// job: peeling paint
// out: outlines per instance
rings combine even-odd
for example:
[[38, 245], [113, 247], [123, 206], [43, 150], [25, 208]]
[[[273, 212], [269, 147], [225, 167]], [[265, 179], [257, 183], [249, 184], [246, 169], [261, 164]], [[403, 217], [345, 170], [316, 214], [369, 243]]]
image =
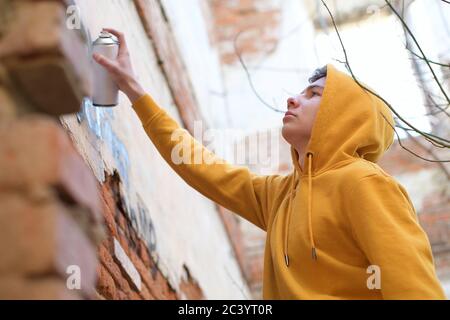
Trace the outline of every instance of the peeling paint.
[[130, 216], [133, 228], [138, 231], [138, 234], [142, 237], [146, 244], [148, 249], [152, 253], [156, 251], [157, 244], [157, 240], [154, 225], [152, 220], [150, 214], [144, 205], [140, 197], [138, 195], [137, 209], [131, 209]]
[[[143, 239], [151, 253], [156, 252], [156, 234], [154, 225], [151, 216], [139, 195], [135, 194], [136, 201], [130, 201], [133, 194], [131, 190], [129, 178], [129, 169], [130, 163], [128, 151], [125, 145], [114, 132], [112, 126], [114, 119], [114, 113], [112, 109], [94, 107], [90, 98], [85, 98], [80, 111], [77, 115], [77, 119], [80, 124], [86, 123], [87, 126], [92, 133], [96, 144], [103, 143], [111, 153], [115, 162], [116, 167], [114, 176], [117, 180], [118, 192], [123, 209], [128, 216], [134, 229], [138, 232], [139, 236]], [[121, 186], [124, 189], [122, 193]]]
[[114, 132], [111, 123], [114, 119], [114, 114], [112, 109], [94, 107], [90, 98], [85, 98], [80, 111], [77, 115], [77, 119], [80, 124], [85, 122], [90, 130], [98, 141], [105, 144], [113, 156], [118, 171], [126, 189], [129, 190], [129, 166], [130, 164], [128, 152], [125, 145]]

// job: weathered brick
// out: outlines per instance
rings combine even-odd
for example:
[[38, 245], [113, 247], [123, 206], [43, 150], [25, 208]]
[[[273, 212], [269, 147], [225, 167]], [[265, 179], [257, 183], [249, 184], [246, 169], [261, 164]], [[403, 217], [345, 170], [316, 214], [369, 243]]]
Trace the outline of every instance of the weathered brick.
[[139, 293], [139, 294], [143, 300], [155, 300], [155, 297], [151, 294], [149, 290], [145, 284], [142, 285], [142, 289]]
[[56, 274], [65, 279], [69, 276], [67, 272], [69, 266], [79, 266], [81, 274], [81, 289], [86, 296], [91, 297], [96, 283], [96, 270], [97, 260], [95, 250], [91, 242], [72, 218], [69, 209], [56, 202], [45, 202], [37, 203], [27, 200], [24, 196], [14, 193], [1, 193], [0, 198], [1, 207], [0, 216], [0, 225], [5, 226], [0, 234], [0, 251], [2, 255], [0, 262], [0, 274], [4, 275], [13, 273], [30, 276], [35, 276], [49, 274]]
[[106, 202], [103, 196], [102, 195], [102, 200], [103, 208], [102, 213], [103, 211], [103, 216], [108, 233], [108, 235], [115, 237], [117, 236], [117, 228], [116, 223], [114, 219], [114, 214], [109, 207]]
[[165, 278], [159, 270], [156, 270], [153, 277], [150, 270], [146, 268], [144, 264], [137, 254], [133, 251], [130, 251], [130, 258], [133, 264], [136, 268], [141, 276], [144, 285], [146, 285], [150, 292], [156, 299], [161, 300], [177, 299], [176, 293], [170, 286], [167, 279]]
[[99, 224], [103, 223], [97, 183], [90, 170], [81, 157], [76, 151], [66, 133], [55, 121], [39, 116], [35, 116], [0, 124], [0, 169], [0, 189], [17, 189], [26, 190], [31, 188], [53, 186], [64, 200], [77, 206], [89, 209], [92, 224]]
[[[213, 41], [218, 45], [221, 61], [225, 64], [234, 64], [239, 60], [235, 50], [234, 42], [237, 34], [242, 31], [246, 31], [240, 35], [238, 44], [240, 52], [247, 58], [254, 59], [273, 51], [276, 47], [280, 39], [279, 34], [281, 23], [281, 11], [276, 2], [269, 0], [249, 0], [236, 2], [230, 1], [213, 0], [209, 1], [212, 18], [214, 26], [210, 28], [210, 35]], [[258, 42], [253, 40], [258, 38]]]
[[130, 300], [130, 295], [126, 293], [121, 290], [118, 290], [118, 300]]
[[15, 102], [12, 96], [2, 84], [0, 81], [0, 121], [4, 120], [8, 120], [16, 116], [17, 112], [17, 107]]
[[198, 284], [199, 283], [191, 282], [186, 282], [184, 281], [180, 283], [180, 289], [188, 300], [200, 300], [204, 299], [204, 296], [202, 291]]
[[6, 68], [10, 77], [21, 90], [36, 107], [42, 111], [54, 115], [59, 115], [78, 112], [84, 97], [92, 95], [92, 74], [90, 66], [91, 60], [88, 54], [88, 48], [79, 30], [66, 28], [66, 6], [58, 1], [15, 1], [6, 34], [0, 40], [0, 61]]
[[10, 75], [21, 91], [40, 111], [53, 115], [61, 115], [79, 112], [83, 98], [89, 94], [85, 93], [78, 88], [79, 80], [73, 76], [71, 69], [72, 65], [62, 58], [58, 57], [48, 57], [28, 59], [18, 59], [13, 62], [11, 60], [8, 65]]
[[124, 276], [120, 268], [114, 260], [107, 247], [106, 248], [104, 244], [100, 244], [98, 248], [98, 255], [101, 262], [112, 276], [116, 284], [117, 288], [124, 292], [128, 294], [132, 291], [127, 279]]
[[100, 294], [105, 298], [111, 300], [115, 300], [118, 298], [116, 286], [114, 282], [114, 280], [108, 271], [103, 265], [99, 264], [98, 268], [97, 269], [98, 275], [98, 279], [97, 288]]
[[139, 244], [138, 250], [138, 254], [142, 261], [145, 266], [145, 267], [149, 268], [153, 265], [152, 260], [150, 256], [149, 251], [144, 242], [142, 239], [140, 239]]
[[0, 277], [0, 299], [3, 300], [7, 299], [10, 300], [79, 300], [83, 298], [76, 291], [67, 289], [65, 281], [57, 278], [48, 277], [37, 279], [31, 279], [14, 275], [14, 276], [9, 275]]

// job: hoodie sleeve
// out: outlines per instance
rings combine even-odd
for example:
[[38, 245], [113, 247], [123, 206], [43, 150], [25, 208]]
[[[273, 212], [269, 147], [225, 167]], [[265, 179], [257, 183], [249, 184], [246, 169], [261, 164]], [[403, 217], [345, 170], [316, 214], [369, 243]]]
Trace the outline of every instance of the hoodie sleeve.
[[[404, 188], [391, 178], [379, 174], [375, 174], [361, 179], [348, 197], [347, 210], [355, 239], [371, 264], [379, 267], [381, 278], [381, 292], [384, 299], [445, 299], [445, 295], [436, 275], [432, 253], [428, 237], [419, 224], [412, 204]], [[368, 279], [372, 273], [368, 273]]]
[[[176, 121], [168, 115], [164, 109], [160, 108], [150, 95], [144, 95], [135, 102], [133, 107], [140, 119], [147, 134], [161, 155], [176, 173], [189, 185], [208, 198], [222, 206], [236, 213], [265, 231], [267, 230], [268, 216], [268, 189], [274, 176], [262, 176], [251, 173], [247, 167], [241, 166], [234, 166], [219, 158], [191, 136], [188, 131], [180, 127]], [[198, 161], [201, 155], [205, 161]]]

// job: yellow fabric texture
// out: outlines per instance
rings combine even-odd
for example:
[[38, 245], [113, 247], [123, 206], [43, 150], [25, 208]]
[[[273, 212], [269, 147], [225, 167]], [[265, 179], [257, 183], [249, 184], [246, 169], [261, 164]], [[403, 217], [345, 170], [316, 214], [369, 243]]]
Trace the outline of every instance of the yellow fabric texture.
[[[141, 97], [133, 106], [151, 140], [163, 158], [187, 183], [209, 199], [234, 212], [267, 232], [264, 260], [263, 299], [446, 299], [436, 275], [430, 243], [418, 220], [415, 210], [405, 189], [375, 163], [391, 145], [394, 137], [392, 113], [381, 100], [364, 90], [349, 76], [329, 64], [324, 92], [304, 161], [306, 171], [300, 167], [297, 152], [291, 147], [291, 154], [294, 167], [292, 174], [263, 176], [252, 173], [247, 167], [228, 164], [206, 148], [175, 121], [148, 95]], [[188, 142], [192, 151], [190, 157], [199, 152], [208, 158], [210, 162], [201, 164], [173, 163], [171, 153], [181, 141], [171, 139], [174, 132]], [[370, 287], [368, 282], [376, 285], [370, 266], [378, 266], [380, 286]]]

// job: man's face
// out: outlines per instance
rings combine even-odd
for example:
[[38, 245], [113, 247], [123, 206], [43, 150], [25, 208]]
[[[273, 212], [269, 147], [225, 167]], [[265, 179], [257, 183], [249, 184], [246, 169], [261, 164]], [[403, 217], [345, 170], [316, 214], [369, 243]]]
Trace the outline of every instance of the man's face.
[[292, 97], [287, 100], [287, 105], [288, 111], [283, 119], [283, 123], [282, 134], [286, 141], [292, 145], [296, 145], [303, 141], [309, 141], [322, 97], [325, 85], [326, 77], [324, 77], [311, 84], [303, 91], [299, 95]]

